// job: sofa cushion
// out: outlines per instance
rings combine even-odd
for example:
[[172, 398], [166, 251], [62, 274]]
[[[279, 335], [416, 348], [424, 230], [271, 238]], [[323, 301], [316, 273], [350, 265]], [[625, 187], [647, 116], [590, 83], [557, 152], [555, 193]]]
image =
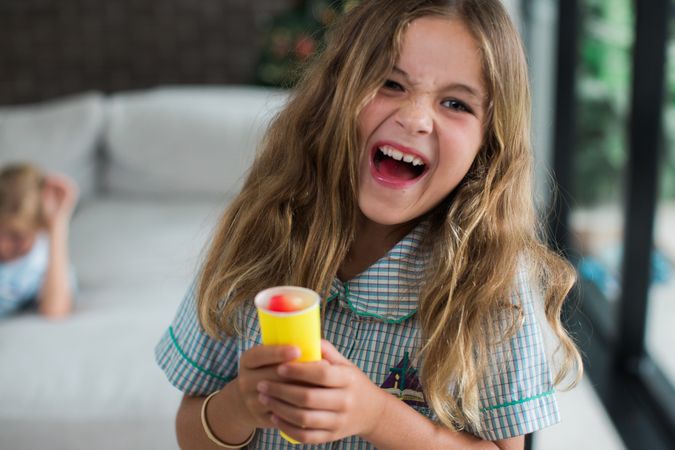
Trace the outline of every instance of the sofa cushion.
[[[224, 205], [214, 201], [137, 199], [99, 196], [82, 208], [74, 218], [71, 228], [71, 256], [80, 283], [73, 314], [62, 321], [48, 321], [33, 313], [24, 313], [0, 319], [0, 449], [36, 448], [65, 449], [86, 448], [175, 449], [174, 417], [182, 394], [169, 383], [154, 360], [154, 347], [170, 323], [199, 266], [200, 254]], [[100, 431], [102, 424], [110, 424], [111, 429], [125, 434], [107, 443], [82, 440], [76, 446], [70, 442], [79, 429], [83, 437], [92, 436], [92, 427]], [[22, 436], [18, 430], [25, 430], [28, 423], [32, 424], [31, 435]], [[46, 445], [36, 445], [45, 435], [50, 437]], [[62, 432], [48, 436], [58, 424]], [[152, 441], [153, 436], [158, 441], [147, 447], [141, 443]]]
[[[225, 207], [223, 203], [205, 199], [144, 199], [140, 197], [101, 196], [80, 210], [73, 219], [70, 235], [71, 259], [76, 270], [81, 295], [85, 296], [89, 291], [141, 286], [153, 286], [158, 292], [168, 286], [179, 286], [172, 299], [178, 302], [199, 266], [199, 255]], [[136, 304], [131, 299], [120, 298], [118, 302]], [[87, 305], [100, 300], [94, 295], [90, 300], [86, 300]], [[168, 300], [160, 295], [158, 299], [164, 305]], [[147, 306], [153, 298], [147, 298], [142, 303]]]
[[285, 101], [287, 95], [282, 91], [257, 87], [166, 87], [148, 91], [119, 93], [111, 97], [108, 107], [108, 125], [104, 133], [104, 147], [108, 160], [105, 177], [105, 187], [115, 193], [182, 195], [180, 194], [233, 194], [239, 187], [269, 121]]
[[91, 92], [34, 104], [0, 107], [0, 165], [22, 161], [32, 162], [47, 171], [58, 171], [70, 175], [79, 183], [82, 197], [87, 197], [94, 191], [96, 184], [96, 150], [104, 122], [104, 100], [100, 93]]

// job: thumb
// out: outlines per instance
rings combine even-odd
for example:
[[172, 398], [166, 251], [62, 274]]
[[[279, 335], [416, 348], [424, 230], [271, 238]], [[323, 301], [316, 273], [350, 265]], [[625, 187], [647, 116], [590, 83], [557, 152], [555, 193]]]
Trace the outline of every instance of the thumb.
[[321, 344], [322, 355], [323, 359], [327, 361], [331, 364], [340, 365], [351, 365], [351, 362], [340, 353], [328, 340], [322, 339]]

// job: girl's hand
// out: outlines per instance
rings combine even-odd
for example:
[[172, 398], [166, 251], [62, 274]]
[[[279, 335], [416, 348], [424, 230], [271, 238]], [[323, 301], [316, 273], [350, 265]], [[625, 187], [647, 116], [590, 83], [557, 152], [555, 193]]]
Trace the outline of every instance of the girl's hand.
[[265, 380], [258, 383], [259, 401], [272, 412], [271, 420], [273, 424], [291, 437], [301, 442], [316, 444], [337, 440], [352, 435], [365, 435], [372, 431], [383, 411], [386, 393], [378, 387], [358, 368], [343, 356], [327, 341], [322, 340], [323, 361], [314, 363], [289, 363], [278, 366], [277, 371], [284, 381]]
[[277, 370], [280, 364], [286, 363], [298, 358], [301, 352], [298, 348], [290, 346], [270, 346], [258, 345], [243, 353], [239, 362], [239, 372], [236, 379], [240, 403], [244, 406], [241, 412], [242, 423], [257, 428], [271, 428], [275, 426], [271, 419], [271, 410], [269, 406], [262, 404], [259, 400], [259, 393], [256, 387], [262, 382], [281, 382], [282, 378], [278, 375]]
[[43, 188], [42, 201], [43, 211], [47, 226], [51, 230], [58, 225], [67, 225], [77, 202], [79, 194], [79, 190], [76, 183], [67, 176], [54, 174], [50, 174], [45, 176], [45, 183]]

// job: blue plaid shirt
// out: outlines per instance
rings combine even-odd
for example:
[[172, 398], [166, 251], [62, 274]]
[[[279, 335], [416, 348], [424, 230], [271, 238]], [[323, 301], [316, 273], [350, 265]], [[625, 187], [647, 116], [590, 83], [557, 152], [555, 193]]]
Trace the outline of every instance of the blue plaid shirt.
[[[424, 227], [417, 227], [367, 270], [348, 282], [333, 281], [323, 322], [323, 335], [346, 357], [368, 375], [373, 382], [432, 420], [436, 420], [436, 416], [426, 403], [418, 375], [419, 361], [416, 355], [420, 347], [420, 331], [416, 313], [420, 279], [426, 265], [419, 249]], [[473, 433], [482, 438], [490, 440], [503, 439], [528, 433], [559, 422], [559, 416], [541, 333], [534, 312], [534, 299], [523, 272], [518, 278], [518, 296], [523, 299], [525, 322], [512, 339], [495, 348], [491, 356], [490, 372], [479, 386], [481, 406], [481, 430]], [[221, 388], [237, 375], [239, 358], [244, 351], [261, 343], [260, 331], [253, 300], [241, 310], [238, 319], [244, 332], [242, 336], [212, 339], [202, 331], [197, 318], [194, 288], [190, 288], [179, 308], [176, 317], [156, 347], [156, 359], [171, 383], [188, 395], [206, 395]], [[373, 445], [356, 436], [320, 445], [292, 445], [283, 440], [275, 429], [259, 429], [249, 447], [257, 449], [373, 449]]]

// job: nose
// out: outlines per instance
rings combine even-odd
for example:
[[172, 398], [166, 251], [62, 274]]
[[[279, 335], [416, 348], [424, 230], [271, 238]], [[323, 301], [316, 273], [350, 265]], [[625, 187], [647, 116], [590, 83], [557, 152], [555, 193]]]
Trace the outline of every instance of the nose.
[[423, 101], [416, 99], [410, 99], [400, 106], [396, 119], [398, 124], [411, 134], [418, 135], [430, 134], [433, 129], [433, 115], [429, 105], [426, 105]]

